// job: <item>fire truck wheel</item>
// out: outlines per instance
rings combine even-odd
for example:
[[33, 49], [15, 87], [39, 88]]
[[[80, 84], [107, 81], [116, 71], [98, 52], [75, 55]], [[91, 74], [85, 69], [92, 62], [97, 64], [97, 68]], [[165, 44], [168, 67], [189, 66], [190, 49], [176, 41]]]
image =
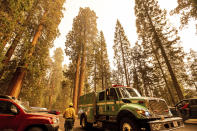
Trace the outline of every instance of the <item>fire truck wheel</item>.
[[92, 126], [92, 124], [87, 122], [87, 120], [85, 116], [84, 115], [81, 119], [81, 124], [82, 128], [91, 128]]
[[123, 118], [120, 123], [120, 131], [139, 131], [138, 125], [132, 120], [128, 118]]
[[81, 120], [81, 124], [82, 128], [86, 128], [87, 124], [87, 119], [83, 116]]

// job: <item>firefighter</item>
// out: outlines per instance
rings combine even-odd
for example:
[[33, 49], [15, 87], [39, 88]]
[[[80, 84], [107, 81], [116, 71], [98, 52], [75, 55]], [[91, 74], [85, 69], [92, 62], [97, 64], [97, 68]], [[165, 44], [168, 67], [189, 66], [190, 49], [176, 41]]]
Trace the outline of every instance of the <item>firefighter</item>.
[[75, 115], [75, 111], [73, 107], [73, 105], [74, 104], [70, 103], [68, 108], [64, 111], [63, 116], [65, 118], [65, 122], [64, 125], [65, 131], [72, 131], [73, 125], [74, 127]]

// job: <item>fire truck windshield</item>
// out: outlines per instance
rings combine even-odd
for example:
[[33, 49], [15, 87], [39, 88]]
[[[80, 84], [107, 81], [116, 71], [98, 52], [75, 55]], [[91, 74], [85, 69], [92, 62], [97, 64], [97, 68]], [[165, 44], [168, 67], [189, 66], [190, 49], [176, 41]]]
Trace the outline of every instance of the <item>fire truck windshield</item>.
[[141, 96], [136, 89], [130, 88], [119, 88], [120, 91], [122, 95], [122, 98], [126, 98], [137, 97], [141, 97]]

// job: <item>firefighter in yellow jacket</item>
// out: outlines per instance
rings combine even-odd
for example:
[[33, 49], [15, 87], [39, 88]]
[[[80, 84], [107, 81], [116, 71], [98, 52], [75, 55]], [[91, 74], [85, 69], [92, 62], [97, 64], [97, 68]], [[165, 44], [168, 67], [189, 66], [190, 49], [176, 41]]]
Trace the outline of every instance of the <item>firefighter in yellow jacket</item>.
[[75, 111], [73, 107], [73, 105], [74, 104], [70, 103], [68, 108], [64, 111], [63, 116], [65, 118], [65, 122], [64, 125], [65, 131], [72, 131], [73, 125], [74, 127], [75, 115]]

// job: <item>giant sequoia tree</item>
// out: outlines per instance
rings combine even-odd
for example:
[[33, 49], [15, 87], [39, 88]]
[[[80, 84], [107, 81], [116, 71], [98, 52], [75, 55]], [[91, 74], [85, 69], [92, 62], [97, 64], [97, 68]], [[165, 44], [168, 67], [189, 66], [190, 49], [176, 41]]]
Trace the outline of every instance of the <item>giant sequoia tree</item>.
[[[9, 61], [11, 57], [12, 56], [17, 44], [18, 44], [20, 40], [19, 40], [22, 35], [25, 28], [25, 22], [26, 24], [29, 18], [30, 14], [30, 13], [33, 9], [32, 7], [36, 5], [37, 1], [37, 0], [18, 1], [14, 1], [10, 0], [9, 1], [5, 0], [6, 1], [1, 1], [0, 18], [0, 80], [4, 73], [4, 72], [8, 66]], [[8, 46], [9, 48], [8, 50], [4, 47]]]
[[66, 47], [65, 52], [68, 57], [69, 55], [69, 58], [73, 64], [73, 66], [75, 66], [74, 70], [75, 72], [74, 86], [73, 93], [73, 104], [75, 109], [77, 109], [77, 98], [78, 92], [79, 80], [80, 66], [81, 50], [81, 42], [80, 44], [78, 39], [77, 38], [77, 34], [73, 31], [71, 31], [67, 34], [66, 39], [67, 37], [65, 44]]
[[74, 108], [77, 109], [77, 101], [79, 97], [84, 89], [84, 83], [87, 78], [86, 76], [87, 60], [88, 62], [87, 56], [92, 52], [89, 47], [91, 47], [95, 40], [97, 35], [97, 28], [96, 19], [97, 19], [96, 15], [94, 11], [90, 10], [90, 8], [80, 8], [78, 15], [78, 16], [75, 17], [73, 21], [73, 26], [72, 30], [67, 36], [66, 47], [66, 51], [67, 55], [69, 55], [73, 63], [75, 63], [76, 67], [75, 72], [75, 86], [73, 92], [73, 100]]
[[[136, 17], [137, 32], [139, 36], [143, 43], [150, 44], [143, 47], [148, 48], [153, 51], [155, 48], [160, 57], [161, 56], [162, 60], [167, 68], [175, 89], [179, 98], [179, 99], [183, 99], [183, 94], [182, 92], [175, 73], [174, 70], [177, 65], [176, 66], [177, 63], [172, 63], [174, 57], [170, 56], [172, 55], [175, 56], [175, 54], [179, 54], [176, 56], [182, 56], [182, 51], [178, 50], [179, 46], [177, 45], [179, 38], [177, 35], [177, 31], [175, 28], [171, 28], [168, 26], [168, 22], [166, 18], [166, 11], [161, 10], [156, 0], [136, 0], [135, 3], [135, 12], [137, 19]], [[181, 62], [183, 57], [179, 57], [180, 60]], [[151, 44], [153, 44], [153, 49]]]
[[[43, 48], [43, 54], [47, 54], [43, 56], [43, 60], [45, 57], [46, 59], [49, 54], [49, 49], [52, 45], [54, 40], [59, 33], [57, 28], [60, 22], [62, 15], [63, 4], [65, 0], [61, 0], [55, 1], [55, 2], [51, 0], [52, 1], [39, 1], [34, 8], [34, 13], [31, 12], [33, 11], [27, 12], [33, 14], [27, 19], [29, 20], [27, 25], [26, 26], [25, 34], [21, 35], [23, 41], [18, 48], [20, 48], [19, 49], [16, 55], [19, 59], [18, 60], [18, 67], [17, 67], [12, 79], [11, 80], [7, 90], [6, 94], [18, 97], [21, 88], [22, 82], [28, 69], [32, 69], [34, 66], [31, 64], [34, 63], [34, 58], [35, 54], [34, 54], [36, 50], [38, 51]], [[21, 33], [20, 31], [17, 33]], [[55, 16], [57, 17], [52, 17]]]

